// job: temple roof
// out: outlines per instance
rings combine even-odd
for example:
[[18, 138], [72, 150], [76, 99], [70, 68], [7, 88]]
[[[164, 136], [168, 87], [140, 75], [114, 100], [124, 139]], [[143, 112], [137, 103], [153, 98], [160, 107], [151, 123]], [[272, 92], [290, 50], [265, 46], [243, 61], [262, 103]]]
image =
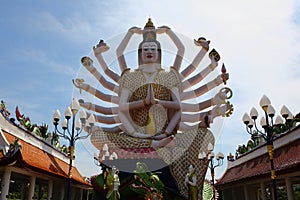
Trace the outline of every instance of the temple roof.
[[[51, 176], [62, 178], [68, 178], [69, 163], [67, 162], [68, 158], [66, 155], [61, 155], [61, 157], [65, 157], [65, 160], [60, 159], [59, 156], [55, 156], [54, 154], [63, 154], [50, 145], [46, 145], [46, 141], [41, 147], [34, 146], [30, 140], [25, 141], [23, 138], [19, 138], [19, 142], [22, 146], [20, 150], [16, 152], [13, 156], [9, 157], [5, 157], [2, 151], [0, 149], [0, 166], [5, 166], [11, 164], [16, 167], [19, 167], [36, 172], [42, 173]], [[76, 167], [72, 166], [72, 180], [81, 185], [82, 184], [88, 187], [92, 186], [87, 182], [86, 182], [79, 172]], [[17, 137], [11, 133], [3, 129], [3, 123], [1, 126], [1, 131], [2, 135], [8, 143], [13, 143]], [[25, 136], [27, 133], [27, 137], [32, 137], [29, 132], [23, 131], [20, 127], [16, 127], [19, 129], [18, 132], [24, 132]], [[10, 124], [11, 127], [16, 125]], [[4, 126], [8, 127], [6, 123]], [[45, 145], [48, 149], [46, 151]], [[54, 153], [49, 153], [52, 151]]]
[[[238, 182], [245, 180], [254, 179], [260, 177], [270, 177], [270, 166], [269, 157], [267, 153], [261, 155], [245, 161], [232, 167], [228, 168], [222, 177], [218, 181], [217, 185], [220, 186], [231, 183]], [[276, 175], [278, 175], [289, 172], [298, 171], [300, 166], [300, 138], [296, 136], [296, 140], [289, 140], [289, 138], [281, 138], [286, 140], [286, 144], [279, 147], [274, 150], [274, 164], [275, 170]], [[299, 134], [299, 126], [294, 134], [296, 135]], [[264, 145], [259, 148], [263, 148], [267, 149], [268, 148]], [[254, 155], [255, 151], [249, 153]]]

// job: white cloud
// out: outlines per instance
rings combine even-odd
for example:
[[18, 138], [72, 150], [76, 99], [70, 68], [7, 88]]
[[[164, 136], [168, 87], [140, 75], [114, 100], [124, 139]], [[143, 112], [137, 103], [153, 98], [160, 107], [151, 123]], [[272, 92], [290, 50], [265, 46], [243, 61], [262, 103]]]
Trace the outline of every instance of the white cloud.
[[59, 17], [49, 12], [44, 11], [42, 12], [38, 12], [31, 16], [28, 20], [30, 25], [32, 29], [40, 32], [47, 35], [51, 34], [53, 38], [57, 37], [61, 37], [66, 40], [70, 41], [74, 44], [79, 44], [81, 45], [89, 42], [89, 38], [94, 38], [97, 34], [94, 26], [93, 28], [91, 23], [78, 13], [72, 13], [72, 15], [68, 17], [64, 18]]
[[35, 65], [39, 65], [39, 67], [44, 67], [48, 69], [52, 69], [53, 72], [57, 73], [61, 73], [67, 75], [71, 75], [75, 76], [76, 72], [74, 68], [64, 63], [59, 63], [54, 60], [54, 59], [49, 57], [46, 53], [46, 51], [26, 50], [28, 51], [23, 50], [25, 51], [19, 51], [18, 53], [19, 59], [21, 59], [28, 62], [29, 61], [33, 63]]

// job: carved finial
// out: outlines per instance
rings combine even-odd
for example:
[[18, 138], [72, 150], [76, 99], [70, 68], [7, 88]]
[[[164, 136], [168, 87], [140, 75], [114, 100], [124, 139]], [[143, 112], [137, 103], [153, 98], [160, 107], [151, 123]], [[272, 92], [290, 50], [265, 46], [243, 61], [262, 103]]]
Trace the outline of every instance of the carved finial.
[[155, 28], [155, 27], [151, 19], [152, 18], [148, 18], [148, 22], [146, 24], [144, 28]]
[[226, 117], [230, 117], [228, 116], [232, 115], [233, 111], [234, 111], [233, 104], [232, 104], [228, 101], [227, 103], [229, 107], [229, 108], [225, 114]]
[[226, 69], [224, 63], [222, 65], [221, 71], [222, 73], [226, 73]]
[[217, 63], [220, 59], [220, 56], [218, 52], [214, 49], [212, 49], [209, 54], [210, 59], [211, 58], [214, 58]]
[[223, 62], [221, 70], [222, 74], [222, 78], [225, 85], [226, 85], [227, 78], [226, 75], [226, 69], [224, 64]]
[[[149, 18], [148, 21], [145, 26], [144, 29], [145, 30], [143, 34], [143, 41], [146, 42], [151, 42], [156, 41], [156, 36], [155, 25], [154, 27], [152, 20], [151, 22], [151, 18]], [[160, 50], [160, 46], [158, 43], [158, 47]], [[141, 47], [138, 48], [141, 49]]]

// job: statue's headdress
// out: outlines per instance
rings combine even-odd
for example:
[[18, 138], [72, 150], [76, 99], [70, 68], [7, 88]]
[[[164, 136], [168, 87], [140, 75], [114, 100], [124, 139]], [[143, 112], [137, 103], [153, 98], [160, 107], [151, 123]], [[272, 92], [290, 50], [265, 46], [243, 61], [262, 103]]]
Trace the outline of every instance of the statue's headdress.
[[[159, 53], [159, 64], [161, 61], [161, 47], [160, 43], [156, 40], [156, 32], [155, 27], [152, 21], [151, 22], [151, 18], [149, 18], [148, 21], [144, 27], [143, 40], [139, 45], [138, 49], [139, 53], [139, 55], [142, 50], [142, 47], [143, 43], [148, 42], [154, 42], [158, 45], [157, 46]], [[139, 64], [141, 64], [140, 54], [139, 57]]]
[[142, 45], [145, 42], [154, 42], [158, 45], [158, 49], [161, 49], [160, 43], [156, 40], [156, 32], [155, 27], [152, 21], [151, 22], [151, 18], [149, 18], [148, 21], [144, 27], [143, 40], [140, 44], [139, 47], [140, 50]]

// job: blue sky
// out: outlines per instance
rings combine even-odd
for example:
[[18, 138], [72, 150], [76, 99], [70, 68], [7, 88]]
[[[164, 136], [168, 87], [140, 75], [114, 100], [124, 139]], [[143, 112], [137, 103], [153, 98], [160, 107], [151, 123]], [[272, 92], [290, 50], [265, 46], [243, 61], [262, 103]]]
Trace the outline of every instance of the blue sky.
[[[0, 6], [0, 40], [1, 44], [0, 63], [1, 68], [0, 91], [0, 98], [5, 100], [8, 108], [14, 116], [15, 107], [19, 106], [20, 112], [30, 117], [32, 122], [40, 124], [45, 123], [49, 124], [49, 129], [53, 130], [52, 121], [53, 112], [58, 108], [63, 113], [65, 109], [71, 102], [74, 90], [72, 79], [76, 78], [81, 66], [80, 61], [81, 57], [90, 54], [93, 46], [101, 39], [109, 40], [115, 36], [124, 33], [132, 26], [143, 27], [149, 15], [157, 26], [166, 25], [175, 31], [192, 39], [203, 36], [211, 40], [211, 47], [217, 49], [230, 74], [228, 84], [234, 91], [232, 102], [235, 108], [234, 114], [230, 118], [226, 118], [220, 129], [221, 134], [218, 138], [215, 151], [221, 151], [226, 155], [230, 152], [234, 153], [238, 144], [245, 143], [249, 138], [245, 131], [241, 119], [244, 112], [249, 112], [252, 107], [259, 107], [258, 103], [263, 94], [267, 95], [271, 100], [274, 107], [278, 112], [284, 103], [295, 115], [300, 112], [298, 88], [300, 77], [300, 3], [295, 0], [267, 0], [263, 1], [255, 0], [250, 1], [226, 0], [205, 1], [193, 0], [184, 1], [174, 0], [144, 2], [135, 0], [113, 1], [58, 1], [54, 0], [36, 1], [3, 1]], [[92, 156], [95, 151], [87, 141], [79, 141], [76, 147], [76, 164], [82, 174], [88, 176], [98, 173], [99, 169], [93, 164]], [[218, 178], [225, 169], [224, 167], [215, 173]]]

